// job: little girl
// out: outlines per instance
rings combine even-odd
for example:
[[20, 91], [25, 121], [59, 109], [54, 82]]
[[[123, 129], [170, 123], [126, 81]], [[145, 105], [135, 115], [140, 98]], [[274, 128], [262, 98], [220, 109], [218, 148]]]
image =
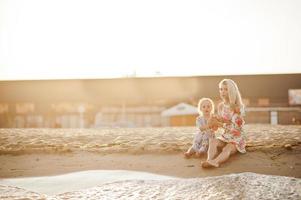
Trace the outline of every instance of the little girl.
[[[225, 162], [230, 156], [238, 151], [242, 153], [246, 153], [245, 147], [246, 145], [244, 132], [243, 128], [244, 122], [243, 118], [244, 112], [244, 107], [239, 90], [236, 84], [233, 80], [229, 79], [223, 79], [219, 84], [219, 88], [220, 96], [222, 100], [218, 107], [218, 116], [214, 118], [220, 123], [213, 122], [218, 126], [224, 129], [223, 133], [215, 139], [210, 139], [209, 143], [208, 156], [207, 161], [202, 163], [202, 167], [211, 167], [209, 166], [219, 167], [220, 163]], [[217, 151], [217, 147], [223, 147], [222, 152], [215, 158]], [[211, 120], [209, 120], [210, 127], [212, 125]]]
[[198, 130], [194, 137], [192, 146], [184, 153], [185, 157], [190, 158], [194, 153], [198, 156], [202, 154], [207, 152], [209, 140], [209, 138], [215, 137], [212, 129], [208, 126], [208, 122], [209, 118], [213, 115], [214, 111], [214, 104], [212, 100], [208, 98], [203, 98], [199, 100], [198, 107], [199, 116], [196, 119], [196, 125], [198, 129]]

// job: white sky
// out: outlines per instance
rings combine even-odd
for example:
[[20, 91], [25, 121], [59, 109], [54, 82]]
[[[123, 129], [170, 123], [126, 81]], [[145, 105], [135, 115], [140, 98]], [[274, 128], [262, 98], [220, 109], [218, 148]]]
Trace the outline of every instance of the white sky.
[[301, 73], [301, 0], [146, 0], [48, 0], [0, 0], [0, 80], [82, 78], [105, 78], [131, 76], [135, 71], [137, 76], [172, 76], [239, 74], [285, 73]]

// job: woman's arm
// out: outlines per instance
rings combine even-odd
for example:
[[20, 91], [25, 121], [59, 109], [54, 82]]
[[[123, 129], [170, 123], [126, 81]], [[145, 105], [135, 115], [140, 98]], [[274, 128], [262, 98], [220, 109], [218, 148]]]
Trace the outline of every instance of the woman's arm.
[[240, 114], [234, 114], [232, 119], [232, 123], [233, 123], [235, 127], [240, 128], [244, 125], [245, 122], [243, 118]]
[[219, 115], [215, 115], [217, 120], [220, 122], [222, 123], [220, 124], [227, 123], [225, 124], [230, 124], [231, 122], [232, 121], [223, 118], [222, 115], [222, 111], [224, 104], [222, 101], [221, 103], [219, 103], [217, 108], [218, 114]]

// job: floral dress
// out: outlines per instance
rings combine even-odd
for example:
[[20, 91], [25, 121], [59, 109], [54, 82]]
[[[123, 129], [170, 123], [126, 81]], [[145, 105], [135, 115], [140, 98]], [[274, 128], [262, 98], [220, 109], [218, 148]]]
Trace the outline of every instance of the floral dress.
[[194, 137], [193, 141], [192, 150], [195, 152], [202, 153], [207, 152], [209, 143], [209, 138], [212, 138], [214, 135], [212, 131], [213, 130], [207, 130], [201, 131], [200, 128], [202, 126], [207, 125], [207, 121], [204, 117], [200, 116], [199, 115], [196, 119], [196, 126], [198, 130]]
[[222, 104], [224, 105], [222, 107], [218, 114], [224, 119], [232, 122], [230, 124], [226, 124], [223, 126], [224, 130], [222, 134], [218, 136], [217, 135], [217, 139], [221, 140], [227, 143], [231, 143], [235, 145], [237, 150], [242, 153], [246, 152], [245, 148], [246, 146], [245, 133], [243, 127], [244, 123], [245, 123], [243, 118], [242, 116], [243, 114], [234, 113], [233, 110], [232, 112], [229, 105]]

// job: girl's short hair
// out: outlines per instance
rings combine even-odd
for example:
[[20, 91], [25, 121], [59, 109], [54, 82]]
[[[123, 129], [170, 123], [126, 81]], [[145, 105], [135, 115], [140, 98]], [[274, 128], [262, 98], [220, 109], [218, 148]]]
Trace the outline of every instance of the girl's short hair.
[[214, 106], [214, 102], [209, 98], [204, 98], [206, 97], [202, 98], [201, 98], [198, 103], [198, 111], [200, 115], [204, 115], [203, 114], [201, 111], [201, 105], [206, 101], [207, 101], [211, 104], [212, 108], [211, 113], [209, 114], [214, 114], [214, 108], [215, 110]]
[[239, 107], [244, 113], [244, 107], [245, 107], [242, 101], [241, 95], [237, 85], [233, 80], [229, 79], [224, 79], [219, 83], [219, 87], [220, 89], [222, 85], [226, 85], [228, 90], [229, 99], [230, 103], [231, 104], [239, 106]]

